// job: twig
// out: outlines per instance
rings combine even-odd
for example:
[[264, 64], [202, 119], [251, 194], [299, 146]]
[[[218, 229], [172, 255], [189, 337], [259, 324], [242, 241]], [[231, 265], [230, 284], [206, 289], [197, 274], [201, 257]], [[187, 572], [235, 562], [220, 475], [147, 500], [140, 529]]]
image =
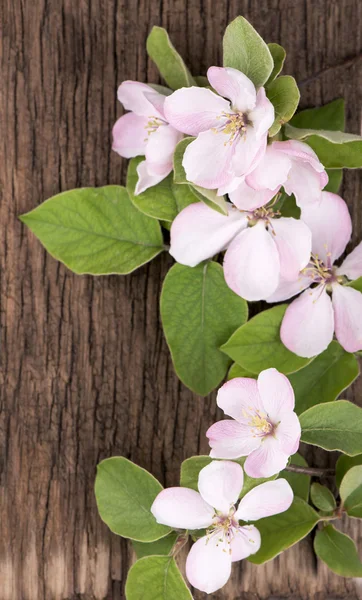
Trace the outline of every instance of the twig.
[[304, 467], [291, 464], [285, 468], [286, 471], [302, 474], [318, 477], [326, 477], [335, 475], [335, 469], [328, 469], [308, 467]]

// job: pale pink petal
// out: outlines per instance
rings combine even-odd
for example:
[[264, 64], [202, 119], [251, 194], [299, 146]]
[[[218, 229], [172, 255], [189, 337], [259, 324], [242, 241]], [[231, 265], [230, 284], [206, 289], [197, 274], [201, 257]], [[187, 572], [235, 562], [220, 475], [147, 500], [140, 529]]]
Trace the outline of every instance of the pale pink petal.
[[269, 297], [265, 300], [269, 303], [280, 302], [286, 300], [298, 294], [303, 291], [310, 286], [312, 281], [310, 277], [299, 273], [298, 279], [294, 281], [286, 281], [281, 278], [279, 282], [278, 287], [274, 293]]
[[222, 96], [228, 98], [231, 102], [233, 109], [241, 112], [245, 112], [254, 108], [256, 104], [256, 93], [255, 86], [247, 76], [234, 68], [211, 67], [208, 69], [207, 76], [212, 87]]
[[165, 121], [164, 109], [164, 105], [165, 99], [166, 96], [153, 90], [150, 92], [145, 92], [145, 94], [144, 94], [146, 98], [156, 110], [157, 112], [160, 116]]
[[285, 153], [279, 152], [275, 149], [275, 142], [267, 147], [264, 156], [255, 169], [248, 175], [246, 180], [249, 186], [250, 186], [256, 190], [268, 189], [272, 190], [279, 187], [287, 180], [288, 174], [292, 166], [292, 162], [288, 156]]
[[[316, 171], [320, 173], [325, 174], [325, 170], [317, 155], [311, 147], [307, 144], [303, 142], [296, 140], [285, 140], [287, 141], [274, 142], [273, 146], [279, 151], [285, 153], [295, 161], [304, 162], [308, 164]], [[328, 175], [325, 184], [325, 186], [328, 182]]]
[[275, 118], [274, 106], [266, 96], [265, 90], [262, 86], [257, 93], [256, 101], [256, 105], [254, 109], [250, 112], [248, 116], [258, 139], [266, 134], [273, 123]]
[[207, 430], [206, 435], [209, 440], [209, 444], [211, 448], [210, 455], [212, 458], [227, 459], [234, 459], [246, 456], [260, 445], [261, 439], [257, 437], [253, 434], [249, 425], [242, 424], [237, 421], [231, 420], [223, 420], [214, 424]]
[[337, 274], [346, 275], [350, 280], [354, 280], [362, 276], [362, 241], [346, 258], [343, 262], [341, 266], [337, 270]]
[[173, 170], [173, 157], [175, 148], [178, 142], [182, 139], [183, 135], [177, 131], [170, 125], [166, 125], [164, 126], [159, 126], [156, 131], [155, 131], [149, 135], [146, 151], [146, 157], [148, 169], [150, 173], [155, 174], [164, 173], [166, 169]]
[[295, 403], [294, 392], [292, 387], [287, 377], [272, 367], [261, 372], [258, 377], [257, 384], [262, 403], [264, 410], [268, 415], [272, 423], [275, 425], [281, 420], [282, 415], [286, 412], [293, 411]]
[[291, 351], [300, 356], [310, 358], [319, 354], [325, 350], [333, 339], [334, 325], [334, 319], [332, 305], [331, 301], [325, 289], [320, 285], [313, 289], [308, 289], [290, 304], [284, 316], [281, 328], [281, 339], [284, 345]]
[[191, 489], [180, 487], [173, 487], [161, 491], [154, 501], [151, 507], [151, 511], [157, 522], [174, 528], [183, 529], [201, 529], [209, 527], [212, 523], [215, 512], [213, 508], [205, 502], [199, 493]]
[[350, 239], [352, 230], [352, 222], [347, 205], [341, 197], [335, 194], [328, 192], [322, 192], [319, 201], [312, 205], [304, 206], [302, 209], [301, 218], [308, 226], [312, 233], [312, 251], [327, 265], [331, 266], [334, 262], [344, 251], [346, 246]]
[[347, 286], [342, 286], [338, 284], [334, 284], [332, 298], [335, 320], [335, 327], [336, 337], [344, 349], [348, 352], [356, 352], [362, 349], [362, 295], [359, 291]]
[[117, 96], [119, 101], [121, 102], [125, 109], [133, 112], [138, 115], [150, 118], [153, 117], [163, 119], [163, 113], [158, 111], [154, 104], [150, 102], [150, 97], [160, 97], [158, 101], [162, 103], [164, 97], [152, 88], [146, 84], [134, 81], [124, 81], [118, 88]]
[[235, 150], [235, 144], [224, 143], [228, 140], [223, 133], [219, 131], [207, 131], [202, 133], [192, 142], [187, 146], [182, 163], [186, 173], [187, 180], [207, 189], [215, 189], [230, 182], [234, 177], [231, 160]]
[[166, 167], [163, 172], [156, 174], [149, 172], [147, 161], [142, 161], [137, 167], [138, 180], [135, 189], [135, 195], [139, 195], [147, 189], [156, 185], [166, 177], [172, 170], [172, 166], [168, 168]]
[[299, 273], [309, 262], [312, 249], [312, 235], [310, 229], [303, 221], [292, 218], [280, 218], [271, 220], [272, 233], [274, 234], [274, 240], [279, 253], [280, 267], [280, 276], [283, 280], [294, 281], [298, 279]]
[[279, 443], [274, 437], [269, 435], [263, 438], [262, 444], [247, 457], [244, 466], [245, 473], [252, 478], [268, 478], [278, 473], [286, 467], [290, 455], [283, 452]]
[[130, 158], [145, 154], [146, 150], [148, 136], [146, 127], [148, 120], [145, 118], [132, 113], [127, 113], [118, 119], [115, 124], [112, 131], [113, 139], [112, 149], [125, 158]]
[[171, 238], [170, 253], [177, 262], [191, 267], [195, 266], [204, 260], [210, 258], [226, 248], [230, 242], [241, 230], [247, 226], [247, 217], [234, 209], [229, 204], [229, 215], [225, 216], [200, 202], [192, 204], [179, 213], [173, 222], [171, 228]]
[[280, 264], [277, 246], [261, 220], [255, 226], [248, 228], [236, 237], [231, 243], [225, 255], [224, 262], [224, 275], [228, 286], [238, 295], [250, 301], [267, 299], [276, 289], [279, 281]]
[[282, 414], [275, 434], [280, 444], [282, 451], [290, 456], [296, 453], [299, 447], [301, 432], [300, 422], [295, 412], [290, 412]]
[[219, 390], [217, 396], [217, 405], [223, 410], [226, 415], [230, 416], [244, 425], [249, 422], [249, 415], [250, 411], [260, 411], [263, 407], [259, 393], [256, 380], [251, 378], [234, 378], [223, 385]]
[[193, 587], [208, 594], [214, 593], [226, 584], [231, 574], [231, 556], [227, 549], [227, 544], [219, 540], [219, 535], [216, 534], [211, 537], [207, 536], [200, 538], [192, 547], [188, 555], [186, 562], [186, 575], [188, 580]]
[[257, 139], [254, 129], [250, 126], [247, 126], [246, 132], [242, 135], [237, 137], [232, 146], [233, 150], [232, 161], [232, 169], [234, 173], [234, 176], [240, 177], [249, 173], [255, 168], [263, 156], [267, 145], [267, 135]]
[[242, 498], [235, 515], [238, 520], [249, 521], [256, 521], [260, 519], [285, 512], [291, 505], [293, 501], [293, 492], [291, 486], [286, 480], [281, 478], [274, 481], [269, 481], [255, 487]]
[[221, 513], [228, 515], [231, 506], [235, 504], [242, 490], [244, 478], [242, 467], [237, 462], [223, 461], [213, 461], [200, 471], [198, 481], [198, 489], [204, 501]]
[[294, 194], [298, 206], [302, 208], [311, 205], [319, 200], [322, 188], [320, 174], [314, 170], [312, 166], [306, 163], [302, 162], [293, 161], [292, 167], [284, 184], [284, 189], [288, 195]]
[[231, 192], [232, 192], [237, 189], [239, 185], [243, 183], [245, 180], [245, 176], [241, 176], [239, 177], [233, 177], [229, 182], [224, 185], [219, 187], [217, 193], [218, 196], [222, 196]]
[[261, 538], [259, 530], [254, 525], [249, 525], [235, 529], [234, 536], [231, 540], [230, 545], [232, 563], [246, 558], [251, 555], [256, 553], [260, 549], [261, 543]]
[[223, 114], [231, 111], [229, 102], [206, 88], [193, 87], [181, 88], [166, 98], [164, 105], [164, 110], [167, 121], [179, 131], [191, 135], [196, 136], [200, 133], [211, 129], [215, 127], [219, 128], [221, 123], [220, 118]]
[[242, 210], [250, 211], [265, 205], [276, 195], [279, 190], [279, 188], [272, 190], [256, 190], [251, 187], [243, 180], [234, 191], [229, 191], [229, 197], [235, 206]]

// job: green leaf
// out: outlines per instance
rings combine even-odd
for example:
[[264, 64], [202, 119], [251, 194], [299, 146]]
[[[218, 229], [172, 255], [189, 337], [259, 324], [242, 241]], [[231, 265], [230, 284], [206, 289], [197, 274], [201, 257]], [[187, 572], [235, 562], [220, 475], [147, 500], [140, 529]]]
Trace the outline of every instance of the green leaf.
[[155, 63], [161, 75], [169, 87], [174, 90], [185, 87], [197, 85], [186, 66], [182, 58], [178, 53], [170, 41], [167, 31], [163, 27], [154, 26], [148, 36], [146, 46], [148, 54]]
[[301, 540], [312, 530], [319, 520], [318, 514], [301, 498], [295, 497], [291, 507], [286, 511], [280, 514], [262, 519], [256, 522], [256, 526], [261, 534], [261, 549], [256, 553], [247, 559], [254, 564], [261, 564], [272, 559], [288, 548]]
[[330, 524], [317, 532], [314, 542], [314, 549], [318, 557], [335, 573], [344, 577], [362, 577], [362, 565], [355, 545], [352, 539], [348, 536], [338, 531]]
[[362, 292], [362, 277], [359, 278], [349, 283], [348, 285], [353, 288], [361, 292]]
[[239, 16], [230, 23], [226, 28], [223, 40], [223, 66], [237, 69], [245, 74], [254, 84], [257, 88], [263, 85], [269, 79], [274, 67], [273, 59], [270, 51], [267, 45], [261, 37], [247, 20], [243, 17]]
[[353, 467], [358, 465], [362, 465], [362, 454], [351, 457], [342, 454], [339, 457], [336, 464], [336, 484], [339, 489], [343, 478], [349, 469]]
[[350, 517], [362, 518], [362, 464], [351, 468], [343, 477], [340, 487], [340, 495], [344, 505], [344, 508]]
[[171, 533], [164, 537], [154, 542], [147, 543], [132, 541], [133, 547], [138, 559], [142, 558], [146, 556], [157, 556], [162, 555], [168, 556], [175, 543], [177, 539], [179, 534], [175, 532], [171, 532]]
[[115, 273], [126, 274], [131, 272], [156, 256], [164, 249], [161, 229], [157, 221], [142, 214], [134, 207], [125, 188], [120, 186], [107, 186], [102, 188], [81, 188], [62, 193], [48, 200], [32, 211], [20, 217], [21, 221], [25, 223], [38, 238], [50, 254], [78, 274], [102, 275]]
[[101, 518], [113, 532], [123, 537], [142, 542], [153, 542], [167, 535], [172, 530], [168, 527], [158, 524], [150, 511], [152, 504], [159, 492], [163, 489], [161, 485], [150, 473], [123, 457], [112, 457], [101, 462], [97, 467], [97, 473], [95, 485], [95, 492], [98, 509]]
[[[291, 486], [295, 496], [299, 497], [308, 502], [309, 495], [310, 481], [310, 476], [305, 474], [298, 473], [294, 473], [286, 470], [282, 470], [279, 475], [279, 478], [283, 478], [287, 480]], [[299, 466], [304, 467], [308, 467], [308, 464], [304, 457], [297, 453], [290, 457], [290, 464]]]
[[286, 52], [283, 47], [276, 43], [269, 43], [268, 46], [270, 52], [272, 56], [274, 66], [272, 71], [266, 84], [269, 85], [279, 75], [283, 68], [286, 56]]
[[251, 373], [236, 363], [234, 363], [230, 368], [228, 373], [227, 378], [228, 381], [235, 378], [247, 377], [248, 378], [256, 378], [256, 374], [255, 373]]
[[318, 446], [330, 451], [337, 450], [352, 456], [362, 453], [362, 409], [348, 401], [342, 400], [338, 400], [332, 403], [320, 404], [309, 409], [303, 413], [299, 417], [302, 430], [301, 440], [306, 443]]
[[288, 350], [281, 341], [280, 336], [280, 328], [287, 306], [286, 304], [276, 306], [260, 313], [254, 317], [247, 323], [238, 329], [221, 348], [228, 356], [247, 370], [254, 373], [258, 374], [263, 370], [273, 367], [286, 374], [299, 370], [309, 363], [310, 359], [301, 358]]
[[269, 135], [273, 136], [277, 134], [282, 126], [292, 118], [298, 106], [300, 98], [300, 93], [296, 82], [294, 78], [288, 75], [279, 77], [268, 85], [267, 92], [267, 96], [274, 106], [275, 112], [275, 120], [269, 130]]
[[210, 87], [210, 84], [207, 77], [205, 76], [200, 75], [198, 76], [194, 76], [194, 79], [198, 87]]
[[357, 135], [344, 133], [340, 131], [315, 130], [311, 129], [299, 129], [289, 124], [285, 124], [285, 133], [288, 138], [304, 141], [315, 151], [323, 165], [327, 168], [333, 169], [338, 168], [358, 168], [362, 167], [362, 137]]
[[147, 556], [137, 561], [131, 568], [128, 574], [125, 590], [126, 600], [192, 600], [192, 595], [181, 575], [173, 558], [160, 556]]
[[320, 510], [326, 512], [334, 511], [336, 507], [336, 502], [334, 497], [331, 491], [326, 487], [317, 482], [314, 482], [311, 487], [310, 493], [313, 504]]
[[295, 373], [291, 374], [289, 378], [295, 393], [296, 405], [296, 413], [300, 414], [315, 405], [336, 400], [340, 393], [348, 387], [359, 376], [359, 369], [358, 362], [354, 355], [347, 352], [343, 349], [337, 341], [332, 341], [326, 350], [315, 358], [312, 362], [303, 369]]
[[321, 107], [316, 107], [300, 111], [292, 119], [291, 124], [294, 127], [302, 129], [324, 130], [335, 131], [344, 131], [345, 127], [345, 104], [344, 99], [337, 99]]
[[182, 164], [184, 154], [189, 144], [193, 142], [197, 138], [189, 136], [182, 139], [176, 146], [174, 153], [173, 161], [174, 169], [174, 182], [178, 184], [187, 184], [189, 183], [187, 179], [185, 170]]
[[293, 194], [289, 196], [283, 191], [280, 199], [275, 206], [274, 210], [278, 210], [282, 217], [289, 217], [297, 219], [300, 219], [301, 209], [297, 206], [295, 197]]
[[341, 169], [328, 169], [327, 172], [329, 179], [328, 183], [325, 187], [324, 190], [330, 192], [337, 194], [338, 194], [339, 191], [342, 183], [343, 175], [343, 170]]
[[219, 349], [222, 344], [240, 324], [245, 323], [248, 313], [247, 302], [232, 292], [225, 282], [222, 267], [215, 262], [207, 262], [192, 268], [177, 264], [171, 268], [164, 282], [161, 297], [161, 315], [165, 336], [171, 352], [176, 373], [186, 386], [201, 395], [206, 395], [216, 387], [224, 378], [230, 361]]

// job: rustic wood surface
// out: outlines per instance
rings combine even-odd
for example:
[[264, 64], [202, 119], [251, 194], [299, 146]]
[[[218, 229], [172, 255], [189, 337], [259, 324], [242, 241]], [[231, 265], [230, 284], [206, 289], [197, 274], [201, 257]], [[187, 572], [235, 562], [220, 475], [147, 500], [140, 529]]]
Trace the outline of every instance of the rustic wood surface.
[[[286, 70], [296, 76], [301, 85], [303, 106], [321, 104], [341, 96], [346, 97], [348, 130], [359, 134], [362, 102], [362, 1], [354, 0], [0, 0], [1, 55], [0, 112], [0, 283], [1, 287], [0, 372], [0, 600], [123, 600], [125, 576], [133, 557], [130, 545], [110, 533], [97, 515], [93, 491], [96, 464], [105, 457], [122, 454], [148, 469], [166, 485], [177, 484], [181, 460], [194, 454], [208, 452], [204, 434], [216, 415], [214, 396], [202, 400], [186, 389], [175, 376], [160, 324], [158, 301], [161, 285], [171, 261], [165, 254], [129, 277], [78, 277], [47, 255], [33, 235], [16, 218], [63, 189], [124, 182], [125, 164], [110, 148], [110, 131], [121, 110], [116, 101], [116, 89], [123, 79], [157, 82], [157, 71], [147, 58], [144, 44], [152, 24], [164, 25], [194, 73], [203, 75], [209, 65], [220, 64], [222, 33], [227, 23], [240, 13], [249, 19], [267, 41], [281, 42], [288, 50]], [[319, 600], [362, 597], [357, 582], [336, 577], [316, 562], [310, 538], [262, 568], [238, 562], [228, 585], [212, 597], [216, 600], [249, 600], [286, 598]], [[353, 214], [355, 244], [362, 235], [361, 172], [347, 172], [342, 190]], [[356, 520], [345, 528], [362, 547], [362, 529]], [[312, 463], [325, 467], [327, 458], [305, 449]], [[348, 395], [356, 401], [362, 397], [362, 379]]]

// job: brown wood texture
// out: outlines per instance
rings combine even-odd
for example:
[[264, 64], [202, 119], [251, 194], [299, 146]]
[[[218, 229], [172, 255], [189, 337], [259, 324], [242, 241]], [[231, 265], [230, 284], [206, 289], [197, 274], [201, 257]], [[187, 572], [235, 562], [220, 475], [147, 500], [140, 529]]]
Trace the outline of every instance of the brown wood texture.
[[[215, 397], [198, 398], [185, 388], [175, 376], [160, 324], [158, 300], [163, 279], [172, 260], [164, 254], [129, 277], [78, 277], [47, 255], [33, 235], [16, 218], [59, 191], [77, 187], [124, 182], [125, 164], [110, 148], [111, 127], [121, 110], [116, 100], [116, 87], [125, 79], [158, 82], [156, 69], [147, 58], [145, 47], [146, 34], [155, 23], [166, 27], [194, 74], [204, 74], [209, 65], [220, 64], [222, 32], [229, 21], [240, 14], [248, 18], [266, 40], [282, 43], [288, 50], [286, 69], [301, 82], [302, 106], [321, 104], [341, 96], [346, 97], [348, 130], [359, 134], [362, 100], [362, 1], [356, 0], [0, 0], [1, 55], [0, 112], [0, 282], [1, 286], [0, 373], [0, 600], [118, 600], [124, 598], [124, 581], [133, 556], [129, 544], [109, 532], [97, 515], [93, 489], [96, 465], [103, 458], [121, 454], [147, 468], [166, 485], [177, 484], [181, 460], [194, 454], [208, 452], [204, 432], [216, 418]], [[362, 597], [358, 582], [342, 579], [327, 571], [314, 557], [310, 538], [263, 567], [238, 562], [228, 585], [212, 597], [216, 600], [250, 600], [286, 598], [319, 600]], [[362, 239], [361, 172], [349, 172], [345, 175], [343, 192], [352, 212], [354, 224], [353, 244]], [[345, 525], [362, 549], [362, 529], [356, 520]], [[332, 458], [306, 449], [313, 464], [325, 467]], [[355, 401], [361, 400], [362, 380], [348, 394]], [[195, 593], [196, 600], [206, 596]]]

